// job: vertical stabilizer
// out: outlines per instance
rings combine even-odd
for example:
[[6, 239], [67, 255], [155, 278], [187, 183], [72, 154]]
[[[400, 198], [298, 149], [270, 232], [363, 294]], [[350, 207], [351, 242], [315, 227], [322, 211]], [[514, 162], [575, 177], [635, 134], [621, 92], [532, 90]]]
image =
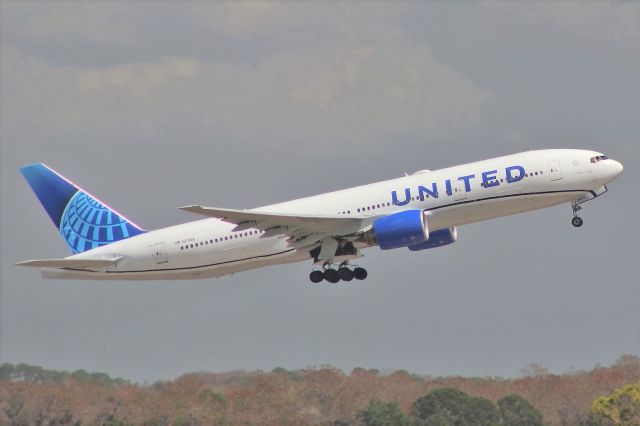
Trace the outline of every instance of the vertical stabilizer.
[[22, 167], [20, 171], [36, 195], [72, 252], [79, 253], [146, 232], [122, 215], [77, 186], [44, 164], [34, 164]]

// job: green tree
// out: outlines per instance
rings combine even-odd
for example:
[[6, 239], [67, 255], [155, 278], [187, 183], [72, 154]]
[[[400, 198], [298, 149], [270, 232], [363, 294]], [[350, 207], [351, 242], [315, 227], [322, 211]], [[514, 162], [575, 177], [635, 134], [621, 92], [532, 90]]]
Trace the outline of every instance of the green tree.
[[465, 393], [455, 388], [441, 388], [433, 391], [415, 401], [412, 407], [412, 414], [422, 420], [429, 425], [480, 426], [492, 426], [500, 423], [500, 415], [498, 410], [494, 404], [488, 399], [480, 397], [472, 397]]
[[430, 416], [422, 422], [421, 426], [455, 426], [455, 420], [452, 414], [447, 411], [441, 411]]
[[386, 402], [378, 400], [371, 400], [366, 408], [365, 408], [358, 413], [358, 418], [367, 426], [410, 426], [410, 421], [408, 418], [400, 409], [397, 402]]
[[617, 425], [629, 426], [640, 424], [640, 382], [633, 384], [629, 384], [620, 389], [616, 389], [611, 395], [605, 396], [598, 398], [593, 402], [591, 407], [592, 413], [610, 421]]
[[13, 377], [14, 372], [15, 368], [13, 364], [7, 363], [3, 363], [5, 364], [0, 365], [0, 380], [11, 380]]
[[500, 413], [494, 403], [487, 398], [479, 397], [471, 397], [462, 414], [463, 422], [459, 423], [459, 424], [479, 426], [493, 426], [500, 423]]
[[90, 375], [87, 371], [83, 369], [79, 369], [71, 373], [71, 377], [80, 383], [88, 383], [90, 380]]
[[543, 426], [543, 418], [539, 411], [525, 399], [518, 395], [512, 394], [506, 396], [499, 400], [497, 404], [499, 408], [500, 415], [504, 426], [518, 426], [522, 425], [537, 426]]
[[453, 417], [455, 424], [459, 424], [458, 420], [460, 416], [464, 411], [469, 401], [469, 397], [466, 393], [454, 388], [439, 388], [417, 399], [412, 406], [412, 414], [422, 420], [426, 420], [431, 416], [443, 412], [447, 412]]

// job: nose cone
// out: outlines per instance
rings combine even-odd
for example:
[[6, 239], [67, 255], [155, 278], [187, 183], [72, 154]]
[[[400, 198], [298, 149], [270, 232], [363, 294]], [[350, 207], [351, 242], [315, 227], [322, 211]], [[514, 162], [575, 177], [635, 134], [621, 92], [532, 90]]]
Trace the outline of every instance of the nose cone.
[[602, 177], [605, 183], [611, 182], [621, 174], [623, 170], [623, 166], [620, 162], [610, 159], [607, 160], [600, 163], [603, 167], [602, 172]]
[[619, 176], [622, 172], [623, 171], [623, 167], [621, 163], [617, 161], [613, 160], [611, 160], [612, 164], [612, 166], [611, 166], [613, 170], [614, 176], [615, 177]]

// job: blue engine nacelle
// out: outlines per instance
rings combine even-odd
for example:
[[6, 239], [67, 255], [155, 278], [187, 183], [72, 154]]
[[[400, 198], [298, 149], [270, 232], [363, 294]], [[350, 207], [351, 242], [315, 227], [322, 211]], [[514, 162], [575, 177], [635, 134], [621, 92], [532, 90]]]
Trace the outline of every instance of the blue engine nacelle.
[[386, 250], [404, 247], [416, 246], [422, 243], [428, 242], [429, 234], [426, 218], [426, 214], [421, 210], [407, 210], [376, 219], [373, 223], [373, 233], [375, 240], [382, 250]]
[[428, 240], [423, 242], [416, 245], [412, 245], [407, 248], [412, 251], [417, 251], [439, 247], [451, 244], [457, 240], [457, 230], [456, 226], [451, 228], [441, 229], [430, 233]]

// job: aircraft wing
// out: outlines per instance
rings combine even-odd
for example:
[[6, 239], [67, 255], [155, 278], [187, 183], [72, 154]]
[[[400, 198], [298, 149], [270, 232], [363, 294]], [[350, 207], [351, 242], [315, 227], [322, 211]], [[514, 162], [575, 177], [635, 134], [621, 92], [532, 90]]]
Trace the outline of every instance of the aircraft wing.
[[263, 237], [283, 234], [299, 239], [314, 234], [321, 238], [325, 236], [341, 236], [354, 234], [362, 230], [363, 224], [363, 218], [355, 217], [347, 217], [339, 215], [312, 215], [270, 212], [262, 212], [254, 210], [243, 210], [216, 208], [197, 205], [179, 207], [182, 210], [222, 220], [237, 225], [233, 231], [239, 231], [252, 228], [260, 229], [266, 232]]
[[118, 257], [111, 259], [54, 259], [30, 260], [17, 263], [16, 265], [43, 268], [53, 268], [62, 269], [67, 268], [71, 269], [90, 268], [102, 268], [112, 266], [124, 257]]

